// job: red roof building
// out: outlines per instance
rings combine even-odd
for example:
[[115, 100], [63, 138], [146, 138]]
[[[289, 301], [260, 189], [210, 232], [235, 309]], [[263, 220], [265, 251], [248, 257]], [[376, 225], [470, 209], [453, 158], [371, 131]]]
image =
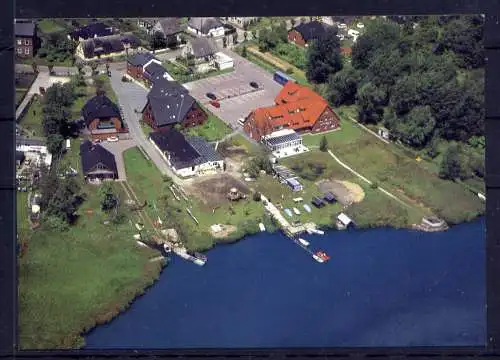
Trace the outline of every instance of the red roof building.
[[248, 115], [244, 123], [244, 130], [250, 137], [258, 141], [264, 136], [276, 131], [283, 129], [292, 129], [299, 133], [311, 132], [316, 133], [332, 130], [340, 127], [340, 120], [336, 113], [332, 110], [327, 101], [308, 87], [289, 81], [276, 97], [274, 106], [256, 109]]

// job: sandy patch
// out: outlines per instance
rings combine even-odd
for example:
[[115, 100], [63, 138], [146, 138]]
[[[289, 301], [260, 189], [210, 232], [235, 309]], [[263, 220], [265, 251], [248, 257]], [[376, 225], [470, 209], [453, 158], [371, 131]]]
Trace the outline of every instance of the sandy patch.
[[325, 193], [328, 192], [332, 192], [339, 202], [344, 205], [349, 205], [353, 203], [361, 202], [364, 198], [365, 194], [361, 186], [352, 182], [333, 179], [329, 180], [320, 180], [317, 184], [321, 192]]
[[231, 234], [237, 230], [237, 227], [233, 225], [218, 224], [222, 228], [221, 231], [215, 232], [210, 228], [209, 230], [211, 234], [214, 238], [221, 239], [228, 237]]
[[229, 203], [228, 194], [231, 188], [236, 188], [242, 193], [247, 195], [251, 192], [248, 186], [241, 181], [226, 173], [203, 177], [194, 179], [192, 183], [187, 187], [185, 187], [185, 191], [203, 201], [203, 203], [213, 208]]

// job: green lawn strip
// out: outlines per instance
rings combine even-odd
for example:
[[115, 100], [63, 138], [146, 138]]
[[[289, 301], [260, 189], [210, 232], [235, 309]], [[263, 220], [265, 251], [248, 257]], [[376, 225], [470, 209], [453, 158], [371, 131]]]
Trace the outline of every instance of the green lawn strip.
[[206, 78], [220, 75], [229, 73], [235, 70], [233, 68], [221, 70], [212, 70], [207, 72], [201, 73], [196, 72], [194, 73], [189, 73], [186, 67], [182, 64], [169, 61], [164, 61], [162, 64], [170, 75], [177, 81], [181, 83], [185, 83], [195, 81]]
[[223, 121], [204, 107], [202, 106], [209, 116], [207, 120], [204, 124], [186, 129], [186, 134], [192, 136], [199, 136], [203, 138], [208, 141], [216, 141], [221, 139], [232, 132], [232, 129]]
[[254, 153], [259, 150], [259, 148], [257, 144], [253, 143], [249, 140], [243, 135], [239, 133], [233, 136], [228, 140], [232, 146], [240, 146], [244, 147], [246, 151], [250, 154]]
[[30, 89], [26, 89], [16, 88], [15, 91], [15, 100], [16, 108], [20, 105], [23, 100], [25, 95], [28, 91]]
[[33, 132], [33, 136], [41, 137], [44, 136], [42, 120], [43, 120], [43, 107], [41, 99], [35, 98], [30, 105], [22, 119], [20, 121], [20, 125], [24, 128], [31, 132]]
[[[20, 261], [19, 272], [20, 312], [19, 320], [20, 330], [20, 344], [23, 349], [37, 348], [42, 349], [79, 347], [84, 345], [84, 338], [80, 335], [98, 323], [106, 322], [122, 310], [138, 295], [157, 278], [162, 266], [161, 262], [150, 263], [149, 259], [158, 253], [152, 250], [138, 247], [132, 237], [136, 231], [127, 220], [118, 225], [111, 224], [103, 225], [108, 216], [101, 212], [97, 186], [83, 185], [83, 190], [87, 195], [87, 199], [78, 210], [79, 218], [69, 231], [64, 233], [56, 233], [42, 228], [32, 231], [26, 254]], [[63, 160], [75, 163], [79, 149], [76, 142]], [[123, 192], [119, 183], [113, 183], [114, 190], [123, 199]], [[136, 216], [124, 208], [126, 218], [132, 219]]]
[[59, 21], [52, 19], [42, 19], [37, 22], [37, 27], [41, 33], [48, 34], [65, 30], [68, 27], [64, 27]]
[[16, 211], [17, 215], [17, 224], [18, 224], [17, 228], [20, 239], [24, 236], [29, 235], [30, 230], [30, 226], [28, 218], [29, 218], [28, 197], [28, 192], [16, 192], [16, 201], [17, 207]]

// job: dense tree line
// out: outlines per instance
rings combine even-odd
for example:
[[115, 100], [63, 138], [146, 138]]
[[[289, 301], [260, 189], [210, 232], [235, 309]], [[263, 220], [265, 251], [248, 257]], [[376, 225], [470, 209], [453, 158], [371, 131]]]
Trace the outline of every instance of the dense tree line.
[[[484, 134], [484, 56], [482, 40], [484, 18], [480, 16], [436, 16], [432, 17], [393, 17], [386, 19], [379, 19], [367, 25], [366, 30], [353, 46], [351, 62], [344, 64], [343, 69], [333, 68], [327, 80], [328, 97], [334, 106], [358, 104], [359, 121], [368, 124], [380, 124], [389, 129], [395, 138], [417, 149], [425, 149], [432, 158], [438, 155], [440, 142], [464, 144], [469, 146], [450, 146], [443, 159], [442, 176], [448, 178], [467, 177], [463, 172], [456, 171], [456, 163], [462, 164], [462, 170], [475, 168], [474, 173], [479, 175], [484, 166], [477, 163], [477, 154], [481, 154], [481, 146], [470, 144], [471, 139], [481, 139]], [[313, 55], [320, 42], [310, 49], [310, 71], [320, 72], [319, 61], [324, 61], [325, 56]], [[324, 82], [323, 76], [312, 78], [317, 83]], [[464, 165], [465, 154], [468, 165]]]

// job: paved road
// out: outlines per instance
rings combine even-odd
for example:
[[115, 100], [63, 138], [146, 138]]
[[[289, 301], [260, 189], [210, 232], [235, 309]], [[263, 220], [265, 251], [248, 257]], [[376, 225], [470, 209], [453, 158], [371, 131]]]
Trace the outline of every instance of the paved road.
[[[223, 49], [222, 52], [234, 59], [234, 71], [230, 73], [215, 76], [184, 84], [194, 98], [209, 107], [211, 112], [219, 117], [235, 130], [240, 128], [238, 121], [239, 118], [245, 117], [252, 111], [257, 108], [273, 105], [276, 96], [282, 88], [281, 86], [272, 79], [272, 74], [262, 69], [229, 49]], [[206, 96], [206, 92], [212, 92], [220, 99], [221, 108], [216, 108], [208, 104], [209, 100]], [[256, 91], [248, 84], [252, 81], [259, 83], [260, 89]]]
[[123, 72], [115, 69], [111, 69], [111, 85], [117, 97], [123, 112], [124, 119], [129, 129], [130, 135], [137, 145], [141, 146], [163, 175], [170, 176], [177, 185], [182, 185], [186, 182], [176, 176], [162, 157], [147, 138], [142, 130], [139, 121], [142, 115], [134, 111], [135, 109], [142, 110], [146, 102], [148, 90], [132, 82], [122, 82], [121, 79]]

